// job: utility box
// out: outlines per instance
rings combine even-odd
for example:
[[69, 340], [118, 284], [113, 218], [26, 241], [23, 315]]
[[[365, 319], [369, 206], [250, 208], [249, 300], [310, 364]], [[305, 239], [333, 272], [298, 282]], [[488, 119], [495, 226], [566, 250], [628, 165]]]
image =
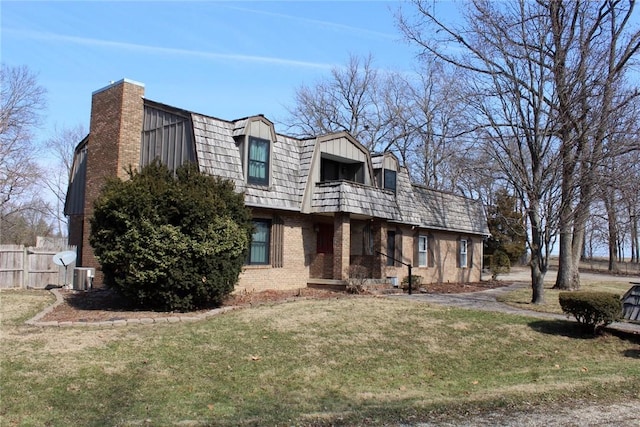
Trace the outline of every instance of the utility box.
[[74, 269], [73, 284], [73, 290], [90, 290], [92, 287], [93, 279], [95, 275], [95, 268], [75, 267]]

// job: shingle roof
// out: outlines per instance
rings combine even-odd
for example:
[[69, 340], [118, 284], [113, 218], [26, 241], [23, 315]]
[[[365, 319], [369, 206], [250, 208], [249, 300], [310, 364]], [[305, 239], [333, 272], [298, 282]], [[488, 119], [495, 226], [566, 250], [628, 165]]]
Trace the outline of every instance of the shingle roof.
[[[478, 201], [412, 184], [405, 168], [397, 172], [396, 194], [388, 190], [347, 181], [340, 181], [325, 183], [310, 183], [314, 153], [317, 149], [318, 139], [298, 139], [278, 134], [272, 146], [270, 186], [266, 187], [246, 184], [243, 172], [240, 150], [234, 138], [242, 135], [250, 118], [244, 118], [237, 121], [227, 121], [192, 113], [197, 158], [203, 171], [210, 174], [232, 179], [236, 184], [238, 191], [245, 191], [245, 199], [248, 206], [297, 211], [302, 211], [302, 202], [307, 192], [311, 203], [311, 213], [347, 212], [386, 219], [393, 222], [409, 224], [427, 228], [485, 235], [489, 234], [484, 209]], [[375, 169], [383, 167], [383, 155], [373, 155], [372, 162]]]
[[300, 158], [299, 147], [296, 140], [280, 135], [276, 135], [277, 139], [273, 145], [273, 149], [271, 159], [271, 164], [272, 174], [270, 184], [268, 188], [248, 185], [245, 190], [245, 200], [248, 205], [269, 208], [291, 210], [300, 210], [301, 202], [301, 197], [299, 192], [298, 181]]
[[448, 193], [434, 190], [414, 184], [411, 189], [416, 202], [406, 205], [406, 210], [411, 211], [411, 217], [417, 216], [422, 227], [478, 234], [489, 235], [488, 225], [482, 204], [478, 201]]
[[312, 200], [312, 211], [316, 213], [331, 212], [347, 212], [392, 220], [400, 218], [400, 212], [396, 201], [393, 192], [348, 181], [331, 181], [333, 182], [320, 183], [316, 185]]
[[241, 156], [238, 148], [232, 136], [232, 123], [209, 117], [196, 114], [192, 114], [192, 119], [196, 151], [196, 154], [201, 170], [209, 174], [230, 179], [234, 181], [238, 190], [243, 191], [245, 184], [241, 161]]

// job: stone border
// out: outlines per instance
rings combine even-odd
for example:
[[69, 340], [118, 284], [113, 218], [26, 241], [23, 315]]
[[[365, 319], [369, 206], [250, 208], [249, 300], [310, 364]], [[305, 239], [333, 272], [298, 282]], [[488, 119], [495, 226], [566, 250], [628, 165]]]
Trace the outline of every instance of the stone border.
[[99, 321], [95, 322], [85, 321], [41, 321], [42, 318], [53, 311], [56, 307], [64, 302], [64, 298], [60, 293], [58, 289], [50, 289], [50, 292], [54, 294], [56, 298], [55, 302], [24, 323], [28, 325], [43, 327], [75, 327], [79, 326], [88, 327], [110, 327], [136, 325], [165, 324], [171, 323], [200, 321], [210, 317], [242, 308], [238, 306], [223, 307], [211, 310], [203, 313], [191, 315], [162, 317], [154, 318], [142, 318], [122, 319], [110, 321]]

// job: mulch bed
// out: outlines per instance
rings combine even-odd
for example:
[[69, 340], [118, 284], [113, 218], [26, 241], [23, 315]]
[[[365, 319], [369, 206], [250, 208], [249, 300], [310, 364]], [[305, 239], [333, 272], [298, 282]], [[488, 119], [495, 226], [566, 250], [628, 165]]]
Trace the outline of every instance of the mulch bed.
[[[203, 313], [209, 310], [203, 310], [187, 313], [150, 311], [138, 309], [110, 290], [100, 289], [85, 292], [59, 289], [65, 301], [44, 317], [41, 321], [53, 321], [64, 322], [68, 321], [89, 322], [122, 320], [137, 318], [154, 318], [191, 315]], [[248, 307], [268, 303], [274, 303], [293, 300], [300, 298], [311, 299], [344, 298], [353, 296], [346, 293], [310, 288], [303, 288], [295, 290], [269, 290], [258, 292], [241, 292], [232, 295], [224, 302], [222, 306], [243, 306]], [[483, 282], [479, 283], [447, 283], [422, 285], [420, 289], [415, 289], [414, 293], [424, 292], [431, 293], [462, 293], [475, 292], [505, 286], [505, 282]]]

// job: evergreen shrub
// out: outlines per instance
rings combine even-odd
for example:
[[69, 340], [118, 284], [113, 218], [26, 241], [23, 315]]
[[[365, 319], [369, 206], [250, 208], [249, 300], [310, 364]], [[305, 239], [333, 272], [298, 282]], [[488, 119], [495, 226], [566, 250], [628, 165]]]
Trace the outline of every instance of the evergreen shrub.
[[231, 181], [209, 176], [199, 172], [196, 165], [188, 164], [177, 169], [175, 175], [165, 165], [155, 162], [139, 171], [128, 170], [129, 180], [110, 179], [94, 203], [94, 214], [91, 220], [90, 243], [102, 268], [105, 285], [141, 307], [166, 311], [186, 311], [220, 305], [226, 296], [232, 292], [247, 255], [252, 231], [251, 214], [244, 204], [243, 195], [235, 192]]
[[497, 250], [491, 255], [490, 262], [490, 270], [492, 275], [492, 279], [495, 281], [500, 274], [510, 273], [511, 262], [508, 254], [501, 250]]

